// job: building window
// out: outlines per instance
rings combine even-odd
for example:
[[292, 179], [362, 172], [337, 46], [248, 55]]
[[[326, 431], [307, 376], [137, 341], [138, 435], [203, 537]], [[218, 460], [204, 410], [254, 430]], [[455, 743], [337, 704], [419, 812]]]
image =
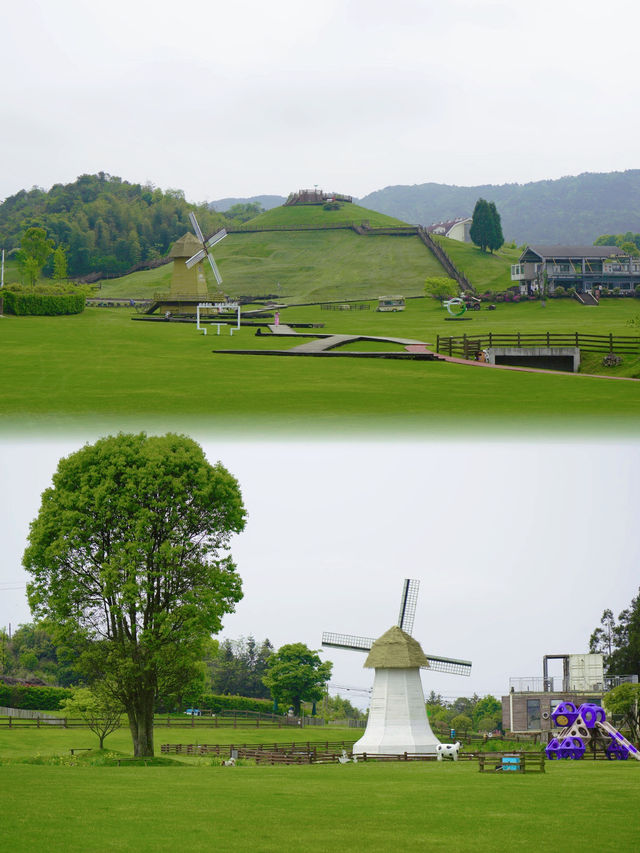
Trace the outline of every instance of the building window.
[[541, 730], [540, 705], [540, 699], [533, 699], [531, 700], [527, 700], [527, 730]]

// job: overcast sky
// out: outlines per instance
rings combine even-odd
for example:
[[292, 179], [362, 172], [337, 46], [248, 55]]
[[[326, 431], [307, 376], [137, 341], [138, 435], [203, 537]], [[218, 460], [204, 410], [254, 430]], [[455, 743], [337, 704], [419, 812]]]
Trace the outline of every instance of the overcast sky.
[[583, 0], [537, 0], [536, 4], [481, 0], [325, 0], [311, 5], [292, 0], [170, 3], [165, 0], [59, 0], [22, 0], [3, 9], [0, 66], [3, 79], [0, 199], [31, 186], [73, 181], [78, 174], [104, 171], [127, 180], [183, 189], [191, 202], [267, 193], [284, 194], [301, 187], [317, 186], [360, 196], [388, 185], [439, 182], [464, 185], [529, 181], [585, 172], [637, 169], [640, 114], [633, 104], [638, 62], [633, 42], [640, 20], [640, 7], [629, 0]]
[[[232, 549], [245, 590], [235, 614], [228, 616], [221, 636], [232, 638], [253, 634], [260, 641], [267, 637], [277, 646], [300, 641], [319, 649], [323, 629], [376, 637], [396, 622], [403, 578], [418, 578], [421, 583], [414, 633], [427, 653], [473, 660], [471, 678], [423, 673], [423, 686], [449, 696], [507, 692], [510, 676], [540, 676], [543, 654], [587, 652], [589, 636], [607, 606], [617, 613], [629, 604], [640, 586], [637, 510], [640, 494], [640, 444], [633, 442], [522, 443], [518, 442], [232, 442], [196, 434], [211, 461], [221, 460], [239, 480], [249, 515], [246, 531], [236, 538]], [[61, 442], [0, 442], [0, 627], [30, 621], [21, 562], [30, 520], [37, 514], [42, 490], [48, 486], [59, 458], [79, 448], [81, 440]], [[373, 673], [363, 669], [364, 655], [330, 649], [323, 654], [335, 663], [331, 684], [352, 688], [369, 688]], [[366, 695], [346, 692], [354, 702], [366, 701]]]

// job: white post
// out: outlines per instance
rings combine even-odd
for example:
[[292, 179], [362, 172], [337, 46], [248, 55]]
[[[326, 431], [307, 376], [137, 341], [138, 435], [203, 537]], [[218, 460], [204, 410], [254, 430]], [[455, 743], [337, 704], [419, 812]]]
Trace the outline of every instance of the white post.
[[2, 249], [2, 254], [0, 268], [0, 288], [2, 288], [4, 284], [4, 269], [5, 255], [5, 251], [6, 250]]
[[200, 304], [198, 304], [197, 307], [197, 330], [199, 330], [201, 329], [200, 324]]

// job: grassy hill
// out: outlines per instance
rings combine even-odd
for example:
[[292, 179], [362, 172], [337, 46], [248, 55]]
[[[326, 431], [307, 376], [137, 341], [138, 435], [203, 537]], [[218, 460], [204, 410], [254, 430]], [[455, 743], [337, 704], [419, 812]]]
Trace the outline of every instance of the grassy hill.
[[325, 210], [324, 205], [298, 205], [282, 206], [266, 211], [248, 222], [246, 225], [266, 227], [277, 227], [303, 225], [326, 225], [346, 223], [354, 223], [358, 224], [367, 220], [372, 227], [379, 227], [405, 225], [406, 223], [399, 219], [352, 203], [341, 203], [338, 210]]
[[522, 252], [520, 248], [511, 248], [504, 246], [498, 251], [492, 254], [482, 251], [472, 244], [435, 236], [435, 241], [439, 243], [449, 256], [458, 270], [462, 271], [480, 294], [488, 290], [495, 291], [504, 291], [513, 284], [510, 277], [510, 265], [517, 263]]
[[[362, 236], [351, 230], [276, 231], [232, 233], [215, 248], [215, 257], [224, 280], [224, 289], [230, 296], [275, 294], [284, 302], [318, 301], [340, 299], [374, 298], [390, 293], [399, 293], [407, 296], [423, 294], [425, 278], [445, 274], [439, 263], [417, 236]], [[338, 211], [325, 211], [322, 206], [301, 206], [279, 207], [259, 215], [246, 225], [272, 228], [368, 221], [375, 227], [402, 225], [400, 221], [351, 204], [344, 204]], [[168, 291], [173, 267], [168, 266], [100, 282], [100, 296], [149, 298], [157, 291]], [[216, 289], [209, 269], [206, 263], [204, 267], [212, 291]]]

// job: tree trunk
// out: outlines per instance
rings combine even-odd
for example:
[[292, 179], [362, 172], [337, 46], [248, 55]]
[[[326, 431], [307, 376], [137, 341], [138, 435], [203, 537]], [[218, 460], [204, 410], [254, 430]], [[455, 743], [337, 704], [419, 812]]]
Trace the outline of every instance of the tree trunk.
[[150, 757], [154, 756], [153, 707], [153, 693], [139, 696], [133, 707], [126, 709], [134, 748], [134, 757]]

